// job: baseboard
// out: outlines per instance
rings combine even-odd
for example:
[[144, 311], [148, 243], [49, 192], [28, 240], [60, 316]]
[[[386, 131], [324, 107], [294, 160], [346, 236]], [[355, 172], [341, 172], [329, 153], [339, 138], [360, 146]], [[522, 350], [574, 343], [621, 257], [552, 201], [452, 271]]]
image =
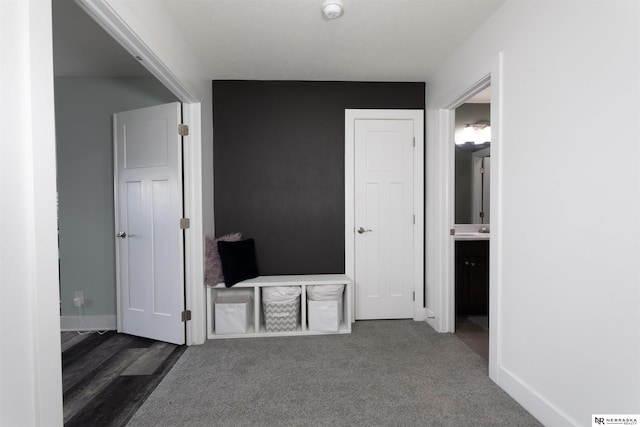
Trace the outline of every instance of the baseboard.
[[581, 424], [574, 420], [542, 396], [535, 390], [503, 366], [498, 368], [499, 371], [497, 384], [519, 403], [523, 407], [544, 425], [549, 426], [577, 426]]
[[117, 328], [116, 315], [90, 315], [88, 316], [60, 316], [60, 327], [61, 331], [84, 331], [107, 330], [116, 330]]
[[425, 309], [426, 323], [432, 327], [435, 331], [442, 332], [439, 327], [439, 322], [436, 321], [436, 319], [435, 315], [433, 311], [429, 309]]

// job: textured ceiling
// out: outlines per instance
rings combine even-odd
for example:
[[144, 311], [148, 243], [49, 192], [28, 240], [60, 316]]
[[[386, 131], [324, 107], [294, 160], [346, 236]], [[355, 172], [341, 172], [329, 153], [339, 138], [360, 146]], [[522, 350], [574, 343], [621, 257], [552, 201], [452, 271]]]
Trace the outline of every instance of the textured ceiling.
[[[202, 61], [212, 79], [314, 80], [397, 81], [422, 81], [502, 4], [504, 0], [344, 0], [345, 10], [343, 17], [328, 21], [321, 13], [321, 0], [153, 0], [165, 7]], [[114, 49], [106, 34], [94, 24], [69, 0], [54, 0], [54, 35], [57, 75], [139, 75], [141, 66], [127, 56], [122, 50]], [[58, 8], [69, 9], [63, 13]]]

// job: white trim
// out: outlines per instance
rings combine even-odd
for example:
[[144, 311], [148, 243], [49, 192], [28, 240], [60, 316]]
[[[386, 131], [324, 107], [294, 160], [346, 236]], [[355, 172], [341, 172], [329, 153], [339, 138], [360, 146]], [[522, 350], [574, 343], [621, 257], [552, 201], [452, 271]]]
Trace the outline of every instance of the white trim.
[[440, 151], [442, 156], [440, 163], [442, 170], [442, 177], [443, 183], [439, 203], [441, 215], [439, 220], [445, 224], [438, 228], [443, 231], [438, 234], [443, 245], [441, 250], [435, 250], [436, 260], [430, 265], [439, 266], [442, 270], [442, 289], [438, 289], [440, 319], [438, 330], [442, 332], [454, 332], [455, 324], [455, 315], [453, 310], [455, 303], [455, 287], [447, 284], [453, 283], [454, 273], [454, 267], [452, 262], [454, 255], [454, 246], [448, 230], [452, 227], [453, 222], [454, 202], [453, 192], [454, 182], [454, 170], [451, 166], [454, 160], [450, 143], [453, 139], [453, 133], [455, 125], [455, 113], [453, 109], [440, 109], [439, 114], [439, 134], [443, 140], [447, 141], [446, 149]]
[[56, 208], [56, 161], [51, 1], [38, 1], [0, 1], [0, 35], [3, 62], [0, 68], [0, 104], [3, 112], [1, 120], [3, 132], [0, 148], [2, 163], [0, 170], [0, 235], [0, 288], [0, 425], [63, 425], [61, 355], [59, 315], [58, 256]]
[[184, 84], [157, 56], [138, 35], [134, 32], [105, 0], [75, 0], [78, 4], [85, 12], [130, 54], [135, 58], [156, 78], [183, 102], [188, 103], [195, 102], [199, 102], [198, 98], [189, 90], [188, 90]]
[[483, 90], [490, 86], [491, 86], [491, 76], [490, 72], [488, 73], [484, 73], [484, 75], [460, 93], [452, 100], [442, 108], [454, 110], [459, 107], [472, 97]]
[[201, 103], [183, 104], [183, 122], [189, 126], [189, 135], [185, 137], [183, 142], [184, 186], [183, 196], [185, 205], [184, 217], [190, 218], [190, 228], [186, 230], [184, 250], [185, 262], [185, 308], [191, 310], [191, 321], [187, 322], [187, 345], [202, 344], [206, 341], [206, 308], [204, 280], [204, 260], [203, 253], [204, 243], [202, 193], [202, 159], [201, 107]]
[[108, 330], [116, 330], [117, 327], [116, 322], [116, 315], [94, 315], [88, 316], [79, 315], [75, 316], [60, 316], [60, 327], [61, 331], [85, 331]]
[[499, 369], [502, 365], [502, 324], [504, 317], [502, 313], [502, 301], [503, 279], [502, 269], [503, 249], [502, 234], [503, 189], [502, 177], [504, 168], [503, 161], [504, 146], [503, 142], [503, 128], [504, 104], [503, 100], [504, 76], [504, 52], [499, 52], [492, 75], [492, 92], [491, 121], [494, 125], [492, 129], [492, 162], [490, 190], [490, 201], [492, 212], [492, 216], [490, 252], [490, 308], [493, 304], [494, 310], [490, 309], [489, 318], [490, 323], [489, 352], [489, 376], [500, 385]]
[[423, 322], [426, 318], [426, 311], [424, 307], [424, 177], [424, 110], [381, 110], [359, 109], [345, 109], [345, 274], [355, 282], [351, 289], [351, 294], [352, 313], [355, 313], [355, 300], [354, 289], [356, 285], [355, 270], [355, 245], [354, 241], [355, 225], [355, 200], [354, 196], [355, 174], [354, 162], [355, 158], [355, 144], [354, 123], [355, 119], [374, 119], [378, 120], [391, 119], [401, 119], [414, 120], [414, 135], [416, 141], [414, 155], [414, 207], [415, 221], [414, 232], [413, 271], [415, 296], [414, 309], [414, 320]]
[[503, 366], [500, 366], [499, 371], [500, 381], [499, 385], [505, 391], [515, 400], [523, 406], [527, 411], [533, 415], [545, 426], [579, 426], [581, 423], [573, 419], [538, 392], [523, 381]]
[[[118, 159], [117, 148], [115, 137], [117, 134], [117, 124], [112, 115], [112, 129], [113, 171], [113, 177], [114, 213], [114, 222], [115, 228], [114, 232], [119, 232], [119, 215], [120, 209], [118, 196], [119, 192], [118, 166], [117, 163]], [[115, 285], [116, 295], [116, 329], [120, 334], [122, 331], [122, 316], [121, 295], [120, 276], [121, 278], [120, 263], [120, 246], [116, 241], [115, 248], [115, 267], [116, 281]]]
[[172, 71], [122, 19], [105, 0], [75, 0], [89, 15], [133, 56], [142, 58], [141, 64], [146, 68], [183, 103], [183, 120], [189, 125], [190, 133], [184, 155], [184, 176], [185, 214], [191, 219], [190, 228], [186, 234], [185, 251], [185, 310], [191, 310], [192, 320], [187, 323], [186, 336], [187, 345], [204, 343], [206, 339], [206, 314], [204, 289], [203, 244], [202, 170], [201, 157], [202, 138], [200, 110], [201, 106], [197, 95], [187, 87], [187, 84], [177, 77]]

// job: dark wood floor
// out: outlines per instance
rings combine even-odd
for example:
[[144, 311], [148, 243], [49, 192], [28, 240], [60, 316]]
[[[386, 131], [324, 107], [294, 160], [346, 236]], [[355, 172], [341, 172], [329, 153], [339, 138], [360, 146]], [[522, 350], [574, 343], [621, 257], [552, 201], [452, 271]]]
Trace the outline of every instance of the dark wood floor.
[[486, 326], [481, 319], [464, 316], [456, 316], [456, 330], [455, 335], [469, 346], [474, 351], [488, 361], [489, 357], [489, 341], [488, 320]]
[[134, 414], [187, 348], [185, 347], [109, 331], [103, 334], [95, 333], [81, 335], [75, 332], [63, 332], [61, 339], [62, 346], [64, 419], [65, 426], [124, 426]]

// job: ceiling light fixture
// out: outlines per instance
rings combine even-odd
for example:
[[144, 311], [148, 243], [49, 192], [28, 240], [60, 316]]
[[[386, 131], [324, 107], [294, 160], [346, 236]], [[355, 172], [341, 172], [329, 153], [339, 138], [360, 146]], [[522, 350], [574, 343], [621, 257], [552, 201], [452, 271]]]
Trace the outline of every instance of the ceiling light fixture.
[[335, 19], [339, 17], [343, 14], [343, 4], [342, 0], [324, 0], [322, 4], [322, 11], [326, 18], [331, 19]]
[[478, 145], [491, 141], [491, 137], [490, 122], [486, 121], [479, 121], [473, 124], [466, 124], [466, 125], [462, 133], [462, 141], [456, 141], [456, 144], [460, 145], [464, 144], [468, 142]]

